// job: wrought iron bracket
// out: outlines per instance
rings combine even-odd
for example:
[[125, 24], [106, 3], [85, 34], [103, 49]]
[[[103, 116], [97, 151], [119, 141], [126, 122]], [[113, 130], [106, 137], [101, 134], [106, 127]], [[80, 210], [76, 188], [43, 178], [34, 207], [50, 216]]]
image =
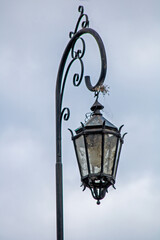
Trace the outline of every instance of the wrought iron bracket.
[[[59, 67], [57, 78], [56, 89], [56, 116], [57, 126], [61, 126], [62, 117], [64, 120], [68, 120], [70, 115], [70, 110], [66, 107], [62, 110], [62, 105], [64, 90], [66, 82], [67, 77], [70, 69], [72, 65], [75, 61], [79, 61], [80, 63], [81, 68], [81, 72], [80, 74], [76, 73], [74, 74], [73, 81], [74, 86], [79, 86], [83, 78], [84, 70], [83, 55], [84, 57], [85, 51], [85, 42], [83, 38], [82, 39], [82, 35], [87, 34], [91, 34], [89, 35], [93, 36], [97, 43], [99, 48], [101, 60], [101, 69], [100, 76], [96, 84], [93, 86], [91, 82], [90, 76], [85, 76], [85, 82], [87, 87], [90, 91], [97, 92], [97, 90], [103, 83], [104, 82], [107, 70], [107, 62], [105, 49], [101, 38], [98, 33], [94, 30], [88, 27], [89, 23], [88, 17], [85, 13], [84, 15], [84, 10], [83, 6], [79, 6], [79, 9], [80, 15], [75, 28], [74, 32], [70, 32], [69, 36], [72, 37], [67, 45], [62, 57]], [[79, 40], [83, 41], [82, 42], [82, 49], [75, 51], [75, 47], [76, 43]], [[66, 72], [64, 73], [66, 62], [70, 53], [71, 53], [72, 60], [71, 61], [68, 65], [66, 69]], [[81, 25], [82, 29], [78, 30], [81, 22], [83, 23]], [[58, 140], [60, 136], [60, 133], [56, 133], [58, 134]], [[85, 21], [81, 20], [85, 17]], [[59, 129], [58, 127], [58, 132], [60, 132]]]

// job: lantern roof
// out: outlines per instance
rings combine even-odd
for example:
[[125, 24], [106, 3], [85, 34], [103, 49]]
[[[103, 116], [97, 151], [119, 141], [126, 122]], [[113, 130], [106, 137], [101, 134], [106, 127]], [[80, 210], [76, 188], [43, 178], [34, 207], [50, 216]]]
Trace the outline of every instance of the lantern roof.
[[117, 127], [110, 122], [101, 115], [99, 114], [100, 115], [96, 115], [92, 114], [94, 115], [86, 122], [87, 123], [83, 125], [86, 127], [101, 125], [101, 127], [104, 123], [105, 121], [105, 127], [110, 127], [108, 128], [116, 129], [117, 131]]
[[[100, 111], [101, 110], [105, 107], [104, 106], [98, 102], [97, 98], [95, 102], [90, 109], [92, 110], [92, 114], [90, 118], [84, 125], [85, 128], [97, 127], [101, 126], [102, 128], [103, 124], [105, 128], [108, 128], [118, 131], [117, 127], [110, 122], [106, 119], [105, 119]], [[79, 133], [81, 131], [82, 127], [80, 127], [74, 131], [77, 133]]]

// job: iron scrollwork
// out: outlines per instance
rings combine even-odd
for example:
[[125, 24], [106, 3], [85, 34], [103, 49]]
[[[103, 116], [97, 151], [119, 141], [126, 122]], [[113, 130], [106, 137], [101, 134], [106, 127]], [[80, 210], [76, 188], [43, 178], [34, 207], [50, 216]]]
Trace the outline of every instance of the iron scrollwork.
[[80, 13], [80, 15], [75, 28], [74, 32], [70, 32], [69, 35], [70, 38], [72, 38], [78, 30], [80, 23], [83, 17], [85, 17], [85, 21], [82, 22], [81, 27], [84, 28], [89, 27], [89, 20], [87, 15], [85, 14], [84, 13], [84, 7], [83, 6], [79, 6], [78, 10]]
[[[85, 53], [86, 48], [84, 39], [80, 36], [87, 33], [93, 36], [97, 42], [100, 51], [101, 57], [101, 70], [100, 77], [96, 85], [92, 86], [89, 76], [85, 76], [85, 81], [87, 88], [91, 91], [97, 92], [97, 90], [103, 83], [105, 78], [107, 67], [106, 55], [103, 43], [100, 37], [97, 32], [90, 28], [89, 27], [89, 21], [88, 16], [84, 13], [84, 9], [83, 6], [79, 6], [78, 11], [80, 12], [80, 16], [79, 17], [74, 31], [70, 32], [69, 36], [71, 39], [68, 44], [64, 52], [59, 69], [58, 75], [57, 78], [57, 84], [56, 93], [60, 95], [60, 100], [56, 102], [58, 102], [59, 106], [57, 104], [55, 108], [59, 107], [60, 113], [60, 123], [62, 119], [62, 118], [67, 121], [69, 118], [70, 114], [70, 110], [66, 107], [62, 110], [62, 105], [64, 90], [66, 82], [67, 77], [70, 69], [72, 65], [75, 61], [79, 61], [80, 65], [81, 71], [80, 73], [75, 73], [73, 77], [73, 85], [77, 87], [81, 84], [83, 78], [84, 72], [84, 68], [83, 57]], [[65, 66], [66, 61], [69, 55], [70, 52], [71, 56], [71, 60], [67, 67], [65, 73], [63, 78], [63, 73]], [[82, 49], [75, 50], [77, 41], [81, 40]], [[79, 31], [79, 29], [81, 25], [81, 29]]]
[[[80, 85], [83, 78], [84, 72], [84, 66], [82, 58], [84, 57], [86, 47], [85, 46], [85, 42], [83, 38], [82, 37], [78, 37], [73, 43], [70, 50], [72, 59], [68, 65], [68, 66], [66, 69], [63, 80], [61, 92], [61, 103], [63, 99], [63, 95], [67, 77], [70, 69], [73, 63], [77, 60], [79, 61], [81, 69], [81, 72], [79, 73], [75, 73], [73, 77], [73, 85], [77, 87]], [[70, 39], [71, 37], [72, 39], [77, 32], [81, 24], [82, 29], [88, 27], [89, 27], [89, 20], [87, 15], [85, 13], [84, 15], [84, 10], [83, 6], [79, 6], [78, 10], [80, 13], [74, 32], [70, 32], [69, 35]], [[70, 116], [70, 109], [65, 107], [61, 112], [61, 119], [62, 121], [62, 117], [66, 122], [68, 120]], [[82, 49], [75, 50], [76, 44], [78, 40], [80, 40], [82, 44]], [[85, 18], [85, 19], [83, 22], [82, 19]], [[63, 113], [66, 112], [65, 114]], [[64, 115], [64, 119], [63, 117]]]

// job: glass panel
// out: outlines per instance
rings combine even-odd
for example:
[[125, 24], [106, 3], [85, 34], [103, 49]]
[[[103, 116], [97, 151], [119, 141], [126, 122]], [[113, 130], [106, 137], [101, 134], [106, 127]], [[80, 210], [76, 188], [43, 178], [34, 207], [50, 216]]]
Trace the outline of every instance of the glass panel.
[[77, 149], [78, 160], [81, 168], [81, 172], [83, 177], [87, 175], [88, 175], [88, 169], [86, 155], [85, 147], [84, 143], [84, 139], [83, 135], [81, 136], [75, 140], [76, 145]]
[[86, 135], [87, 146], [89, 158], [90, 168], [91, 173], [99, 173], [101, 170], [101, 163], [102, 149], [101, 151], [102, 145], [102, 135], [100, 134], [89, 134], [91, 135]]
[[116, 149], [117, 141], [117, 137], [111, 134], [105, 134], [104, 137], [104, 173], [107, 174], [111, 175], [112, 173], [113, 166], [114, 164], [114, 160]]

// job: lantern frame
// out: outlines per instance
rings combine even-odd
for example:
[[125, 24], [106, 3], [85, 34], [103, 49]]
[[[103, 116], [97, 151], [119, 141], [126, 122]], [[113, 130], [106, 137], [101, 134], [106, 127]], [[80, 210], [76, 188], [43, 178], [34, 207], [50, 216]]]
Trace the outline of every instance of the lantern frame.
[[[109, 187], [112, 186], [115, 188], [114, 184], [115, 184], [116, 177], [119, 161], [122, 146], [124, 137], [126, 133], [121, 137], [121, 131], [123, 124], [119, 129], [102, 116], [101, 111], [104, 107], [96, 100], [94, 104], [91, 108], [92, 112], [91, 117], [85, 124], [81, 123], [81, 127], [75, 130], [76, 134], [75, 136], [72, 131], [69, 129], [71, 133], [77, 160], [78, 165], [80, 173], [82, 184], [85, 190], [87, 186], [91, 191], [93, 198], [97, 200], [97, 204], [100, 204], [100, 200], [104, 198]], [[100, 168], [98, 172], [91, 171], [92, 161], [89, 156], [89, 145], [87, 137], [91, 136], [93, 138], [99, 135], [101, 136], [100, 143], [101, 147], [100, 148], [100, 157], [96, 160], [99, 161]], [[115, 138], [116, 142], [114, 146], [115, 149], [113, 158], [109, 160], [109, 157], [105, 159], [105, 150], [106, 144], [105, 139], [107, 136], [111, 136]], [[83, 154], [83, 159], [85, 163], [82, 164], [82, 160], [80, 156], [80, 148], [78, 145], [78, 140], [80, 137], [84, 147]], [[105, 161], [108, 165], [112, 164], [111, 169], [111, 174], [107, 173], [104, 169]], [[94, 148], [97, 148], [95, 141], [95, 146], [91, 146]], [[86, 166], [86, 169], [83, 169], [83, 164]], [[111, 151], [111, 148], [106, 150]], [[86, 172], [86, 174], [83, 173]]]

